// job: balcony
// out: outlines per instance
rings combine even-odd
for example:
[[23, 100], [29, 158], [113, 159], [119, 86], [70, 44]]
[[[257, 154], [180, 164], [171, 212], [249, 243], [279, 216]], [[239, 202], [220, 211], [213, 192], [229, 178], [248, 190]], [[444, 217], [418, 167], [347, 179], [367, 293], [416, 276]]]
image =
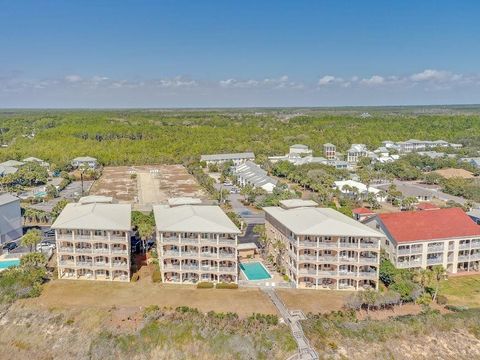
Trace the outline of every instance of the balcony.
[[221, 252], [219, 252], [219, 257], [222, 258], [233, 258], [235, 257], [235, 253]]
[[197, 265], [182, 265], [182, 270], [198, 271], [199, 270], [199, 266]]
[[318, 262], [327, 262], [331, 263], [339, 261], [337, 256], [325, 255], [319, 255], [318, 258]]
[[75, 234], [74, 237], [75, 241], [80, 241], [85, 240], [89, 241], [93, 239], [92, 235], [79, 235]]
[[463, 244], [459, 244], [459, 249], [470, 249], [470, 243], [461, 243]]
[[76, 248], [75, 251], [77, 253], [92, 253], [92, 248]]
[[200, 257], [217, 258], [217, 253], [205, 252], [200, 252]]
[[316, 255], [304, 254], [303, 255], [299, 255], [299, 260], [311, 260], [316, 261], [317, 257]]
[[378, 242], [376, 243], [366, 243], [360, 242], [360, 248], [377, 249], [379, 246]]
[[89, 267], [93, 266], [93, 262], [89, 261], [77, 261], [76, 263], [77, 267]]
[[439, 258], [427, 258], [427, 265], [441, 264], [443, 262], [443, 258], [441, 257], [437, 257]]
[[218, 242], [219, 244], [226, 245], [234, 246], [236, 245], [236, 241], [233, 239], [220, 238]]
[[436, 246], [428, 246], [427, 248], [427, 252], [431, 253], [434, 252], [442, 252], [444, 251], [444, 247], [443, 245], [440, 245]]
[[60, 247], [59, 250], [61, 252], [74, 252], [74, 248], [72, 247]]
[[470, 258], [470, 256], [468, 255], [459, 255], [458, 257], [458, 261], [468, 261]]
[[232, 266], [228, 267], [220, 267], [219, 270], [221, 272], [234, 273], [238, 270], [237, 269], [235, 266]]
[[128, 266], [128, 263], [126, 262], [112, 262], [112, 266], [115, 267], [124, 267]]
[[360, 257], [359, 260], [360, 263], [366, 263], [373, 264], [377, 264], [379, 260], [379, 258], [375, 257]]
[[180, 256], [180, 252], [178, 251], [164, 251], [163, 256], [166, 257], [178, 257]]
[[359, 248], [358, 243], [339, 242], [339, 247], [342, 248]]
[[126, 236], [111, 235], [110, 237], [110, 241], [113, 242], [127, 242], [127, 240]]
[[377, 273], [374, 271], [371, 271], [367, 272], [359, 272], [358, 275], [359, 277], [370, 278], [368, 279], [373, 279], [377, 278]]
[[93, 253], [103, 253], [101, 254], [109, 253], [109, 249], [107, 248], [93, 248]]
[[127, 254], [127, 249], [113, 249], [110, 251], [114, 254]]
[[480, 248], [480, 241], [472, 241], [471, 246], [472, 250], [474, 248]]
[[337, 271], [333, 270], [318, 270], [318, 275], [321, 276], [335, 276], [337, 275]]
[[199, 255], [200, 254], [196, 251], [182, 251], [180, 255], [180, 256], [185, 257], [198, 257]]
[[63, 260], [59, 261], [59, 263], [61, 266], [66, 266], [73, 267], [75, 266], [75, 262], [73, 260], [67, 261], [69, 260]]
[[180, 243], [185, 244], [198, 244], [198, 238], [181, 238]]
[[342, 262], [357, 262], [358, 260], [358, 258], [356, 257], [339, 257], [339, 261]]
[[300, 274], [303, 274], [316, 275], [317, 272], [316, 269], [312, 268], [314, 269], [304, 268], [300, 268], [299, 271]]
[[180, 265], [166, 264], [165, 266], [165, 264], [162, 266], [163, 270], [180, 270]]
[[338, 246], [338, 243], [336, 242], [331, 241], [329, 242], [320, 242], [318, 243], [318, 247], [324, 249], [330, 249], [335, 248], [335, 250]]
[[218, 268], [217, 266], [203, 265], [204, 266], [200, 266], [200, 270], [203, 271], [211, 271], [215, 272], [219, 269]]
[[302, 247], [308, 247], [312, 248], [313, 246], [313, 248], [317, 247], [317, 243], [316, 242], [306, 241], [299, 241], [299, 246]]
[[480, 258], [480, 253], [472, 253], [474, 254], [470, 254], [470, 260], [479, 260]]
[[162, 239], [162, 243], [178, 243], [179, 241], [179, 237], [175, 236], [176, 237], [163, 237]]

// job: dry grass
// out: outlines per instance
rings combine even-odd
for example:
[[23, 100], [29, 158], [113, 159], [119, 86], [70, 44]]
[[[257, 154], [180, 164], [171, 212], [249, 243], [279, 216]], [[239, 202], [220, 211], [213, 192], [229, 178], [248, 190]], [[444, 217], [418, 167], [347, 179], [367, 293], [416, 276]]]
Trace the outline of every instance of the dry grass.
[[305, 313], [311, 312], [312, 313], [328, 313], [332, 311], [341, 310], [347, 297], [351, 295], [351, 292], [342, 291], [312, 290], [302, 289], [298, 290], [290, 289], [277, 289], [277, 292], [284, 303], [290, 310], [301, 310]]
[[448, 169], [441, 169], [433, 171], [435, 173], [447, 179], [453, 178], [454, 177], [458, 177], [466, 179], [474, 178], [474, 176], [471, 172], [464, 169], [446, 168]]
[[197, 289], [191, 286], [155, 284], [149, 282], [127, 283], [119, 283], [84, 281], [56, 280], [45, 285], [43, 292], [39, 298], [24, 300], [26, 304], [30, 304], [47, 308], [64, 307], [143, 307], [150, 305], [157, 305], [161, 307], [168, 307], [187, 306], [197, 308], [204, 312], [212, 311], [221, 312], [236, 312], [242, 317], [247, 316], [253, 313], [276, 314], [276, 310], [268, 297], [258, 289], [239, 289], [235, 290], [221, 289]]

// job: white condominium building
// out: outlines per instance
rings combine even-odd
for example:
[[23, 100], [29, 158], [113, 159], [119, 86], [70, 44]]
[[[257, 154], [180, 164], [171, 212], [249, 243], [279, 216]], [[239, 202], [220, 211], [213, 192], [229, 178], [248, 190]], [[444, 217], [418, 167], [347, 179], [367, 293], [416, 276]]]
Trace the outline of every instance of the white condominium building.
[[127, 204], [116, 204], [108, 203], [108, 198], [98, 197], [87, 197], [82, 199], [77, 203], [70, 203], [65, 207], [52, 226], [55, 231], [57, 250], [58, 276], [62, 279], [104, 280], [115, 281], [130, 281], [130, 263], [131, 205]]
[[426, 268], [436, 265], [442, 265], [449, 273], [453, 273], [480, 270], [480, 228], [461, 208], [448, 208], [446, 209], [434, 209], [422, 211], [414, 211], [382, 214], [378, 214], [365, 220], [364, 223], [385, 233], [386, 238], [382, 243], [382, 247], [386, 252], [394, 265], [398, 268]]
[[203, 281], [210, 282], [228, 282], [237, 283], [238, 279], [237, 254], [237, 237], [240, 231], [219, 206], [211, 205], [188, 204], [184, 201], [177, 205], [171, 201], [169, 205], [158, 205], [153, 208], [155, 218], [157, 235], [157, 246], [162, 277], [162, 281], [166, 283], [188, 283], [192, 284]]
[[207, 165], [214, 164], [219, 164], [231, 161], [236, 165], [242, 164], [247, 161], [255, 161], [255, 156], [253, 152], [245, 152], [243, 153], [231, 153], [219, 154], [201, 155], [200, 161], [206, 161]]
[[296, 200], [281, 201], [281, 207], [265, 207], [265, 223], [267, 236], [272, 244], [283, 244], [279, 246], [273, 246], [272, 250], [277, 260], [285, 269], [286, 273], [298, 288], [359, 290], [371, 288], [378, 289], [378, 277], [380, 253], [380, 243], [386, 236], [330, 208], [318, 208], [316, 203], [312, 201]]
[[20, 238], [23, 234], [22, 227], [22, 219], [21, 212], [20, 199], [8, 193], [0, 194], [0, 244], [13, 240]]

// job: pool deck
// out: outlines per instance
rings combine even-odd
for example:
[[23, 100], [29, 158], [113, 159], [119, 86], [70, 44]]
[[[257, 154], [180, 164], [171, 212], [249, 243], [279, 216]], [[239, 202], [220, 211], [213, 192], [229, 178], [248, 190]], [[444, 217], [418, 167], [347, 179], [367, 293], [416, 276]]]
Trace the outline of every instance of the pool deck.
[[281, 275], [274, 270], [268, 269], [261, 258], [252, 258], [254, 259], [243, 260], [239, 263], [247, 264], [253, 262], [260, 262], [271, 276], [272, 277], [268, 279], [258, 280], [249, 280], [240, 268], [240, 278], [239, 285], [246, 287], [284, 287], [291, 288], [291, 286], [287, 285], [285, 281]]
[[250, 281], [257, 282], [273, 280], [273, 276], [271, 273], [263, 263], [262, 261], [255, 259], [250, 260], [252, 261], [242, 261], [241, 260], [240, 265], [245, 265], [249, 264], [256, 263], [260, 264], [269, 276], [269, 278], [255, 279], [249, 279], [247, 275], [244, 270], [240, 268], [240, 270], [245, 280]]

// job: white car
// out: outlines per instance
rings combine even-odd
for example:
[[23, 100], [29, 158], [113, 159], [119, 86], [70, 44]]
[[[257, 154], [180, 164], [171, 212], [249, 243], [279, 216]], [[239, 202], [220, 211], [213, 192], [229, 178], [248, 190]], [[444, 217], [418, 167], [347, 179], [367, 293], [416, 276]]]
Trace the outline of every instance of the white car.
[[56, 247], [57, 246], [53, 243], [47, 242], [39, 242], [41, 243], [37, 244], [37, 248], [36, 246], [37, 251], [43, 251], [54, 250]]

